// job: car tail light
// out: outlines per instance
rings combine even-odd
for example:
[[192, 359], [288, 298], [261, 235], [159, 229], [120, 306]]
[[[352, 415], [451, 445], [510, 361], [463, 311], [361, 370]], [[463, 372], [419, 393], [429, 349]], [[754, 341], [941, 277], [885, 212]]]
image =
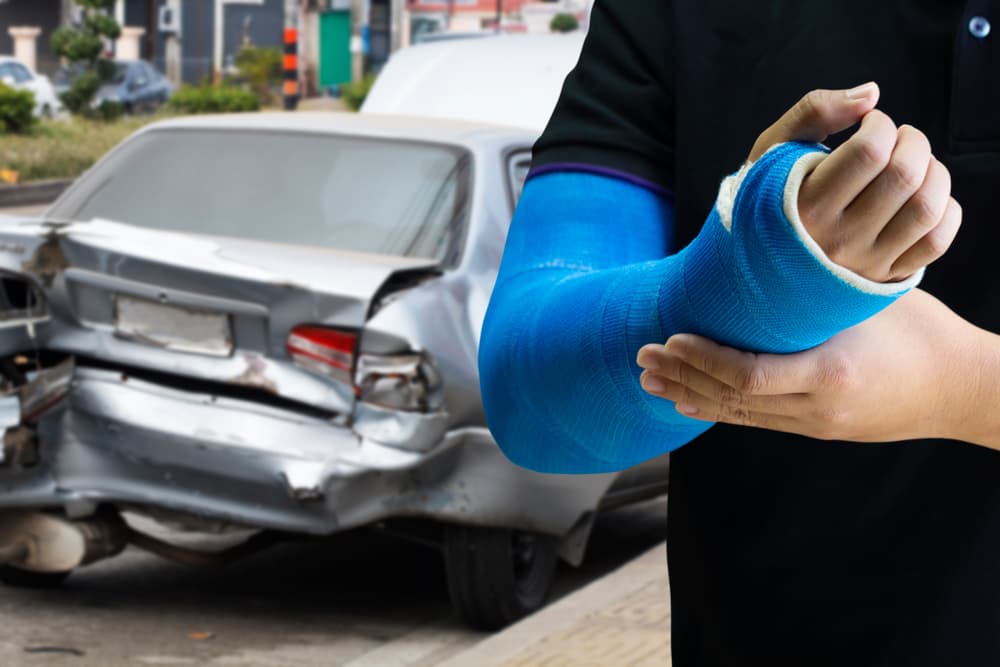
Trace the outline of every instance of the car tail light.
[[303, 325], [294, 328], [288, 337], [286, 345], [288, 353], [295, 364], [309, 371], [352, 385], [354, 393], [362, 402], [388, 409], [412, 412], [427, 412], [438, 409], [443, 401], [441, 374], [427, 354], [416, 352], [393, 354], [356, 354], [358, 334], [319, 326]]
[[319, 326], [303, 325], [294, 328], [289, 335], [286, 346], [289, 355], [295, 364], [307, 370], [348, 384], [352, 384], [352, 379], [357, 339], [357, 334]]
[[408, 354], [384, 355], [363, 354], [359, 357], [355, 383], [361, 401], [389, 409], [414, 412], [427, 412], [437, 409], [442, 404], [442, 384], [440, 375], [432, 361], [425, 354], [410, 353]]

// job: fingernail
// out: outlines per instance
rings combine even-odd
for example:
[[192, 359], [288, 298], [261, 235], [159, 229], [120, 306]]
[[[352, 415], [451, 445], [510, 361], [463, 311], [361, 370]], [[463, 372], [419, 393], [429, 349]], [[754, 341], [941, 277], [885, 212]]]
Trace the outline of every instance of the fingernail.
[[875, 82], [868, 82], [846, 91], [846, 96], [849, 101], [856, 102], [870, 99], [874, 94], [877, 88]]
[[658, 377], [653, 375], [646, 375], [641, 384], [646, 391], [652, 393], [663, 393], [666, 391], [667, 387], [664, 381]]
[[653, 370], [657, 368], [658, 364], [654, 355], [641, 350], [637, 357], [637, 365], [646, 370]]
[[682, 334], [669, 338], [665, 346], [666, 351], [674, 355], [682, 358], [684, 357], [685, 347], [684, 340]]
[[698, 413], [698, 409], [692, 405], [680, 403], [676, 404], [676, 408], [680, 413], [691, 416]]

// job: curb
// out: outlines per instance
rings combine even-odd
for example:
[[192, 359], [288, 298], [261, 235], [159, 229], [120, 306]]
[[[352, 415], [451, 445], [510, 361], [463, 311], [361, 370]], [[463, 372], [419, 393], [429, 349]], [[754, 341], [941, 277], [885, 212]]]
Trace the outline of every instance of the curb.
[[547, 667], [588, 667], [592, 665], [669, 666], [671, 662], [669, 646], [669, 608], [665, 542], [661, 543], [631, 562], [442, 663], [437, 667], [526, 667], [543, 665]]
[[9, 208], [47, 204], [53, 201], [72, 184], [73, 179], [52, 179], [16, 185], [0, 185], [0, 208]]

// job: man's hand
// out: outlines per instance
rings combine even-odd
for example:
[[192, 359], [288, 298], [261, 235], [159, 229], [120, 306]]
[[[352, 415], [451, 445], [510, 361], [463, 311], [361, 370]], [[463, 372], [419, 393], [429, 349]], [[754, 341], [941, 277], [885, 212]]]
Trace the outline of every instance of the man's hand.
[[906, 124], [898, 128], [886, 114], [874, 109], [879, 97], [878, 87], [872, 82], [848, 91], [812, 90], [757, 139], [748, 159], [755, 160], [774, 144], [795, 140], [818, 142], [861, 121], [860, 129], [826, 158], [804, 181], [799, 193], [798, 210], [805, 229], [833, 262], [875, 282], [901, 281], [938, 258], [948, 249], [961, 224], [961, 208], [950, 195], [951, 181], [949, 171], [933, 157], [928, 139], [918, 130]]
[[640, 380], [646, 392], [674, 401], [679, 412], [696, 419], [759, 427], [826, 439], [862, 441], [887, 441], [935, 437], [960, 439], [1000, 449], [1000, 426], [997, 407], [1000, 395], [1000, 338], [972, 326], [925, 292], [916, 289], [879, 314], [812, 350], [792, 355], [753, 354], [725, 347], [700, 337], [682, 334], [673, 337], [664, 345], [647, 345], [638, 352], [638, 364], [645, 369]]

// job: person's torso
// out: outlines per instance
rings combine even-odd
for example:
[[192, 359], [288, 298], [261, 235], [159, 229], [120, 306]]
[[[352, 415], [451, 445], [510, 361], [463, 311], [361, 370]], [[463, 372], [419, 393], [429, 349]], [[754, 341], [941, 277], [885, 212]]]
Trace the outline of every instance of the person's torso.
[[[672, 455], [668, 543], [672, 585], [674, 664], [680, 667], [723, 665], [964, 665], [1000, 665], [1000, 453], [953, 441], [869, 445], [821, 442], [769, 432], [718, 426]], [[721, 178], [740, 164], [759, 133], [811, 88], [846, 88], [874, 79], [882, 88], [880, 107], [899, 124], [908, 123], [927, 133], [935, 153], [952, 171], [954, 195], [964, 208], [964, 225], [948, 254], [929, 268], [922, 286], [978, 326], [1000, 332], [1000, 277], [993, 254], [1000, 245], [1000, 220], [992, 205], [1000, 182], [1000, 0], [957, 2], [926, 0], [734, 3], [717, 0], [684, 0], [671, 4], [675, 34], [676, 194], [679, 246], [694, 237], [711, 207]], [[969, 26], [971, 17], [984, 16], [995, 28], [991, 36]]]

